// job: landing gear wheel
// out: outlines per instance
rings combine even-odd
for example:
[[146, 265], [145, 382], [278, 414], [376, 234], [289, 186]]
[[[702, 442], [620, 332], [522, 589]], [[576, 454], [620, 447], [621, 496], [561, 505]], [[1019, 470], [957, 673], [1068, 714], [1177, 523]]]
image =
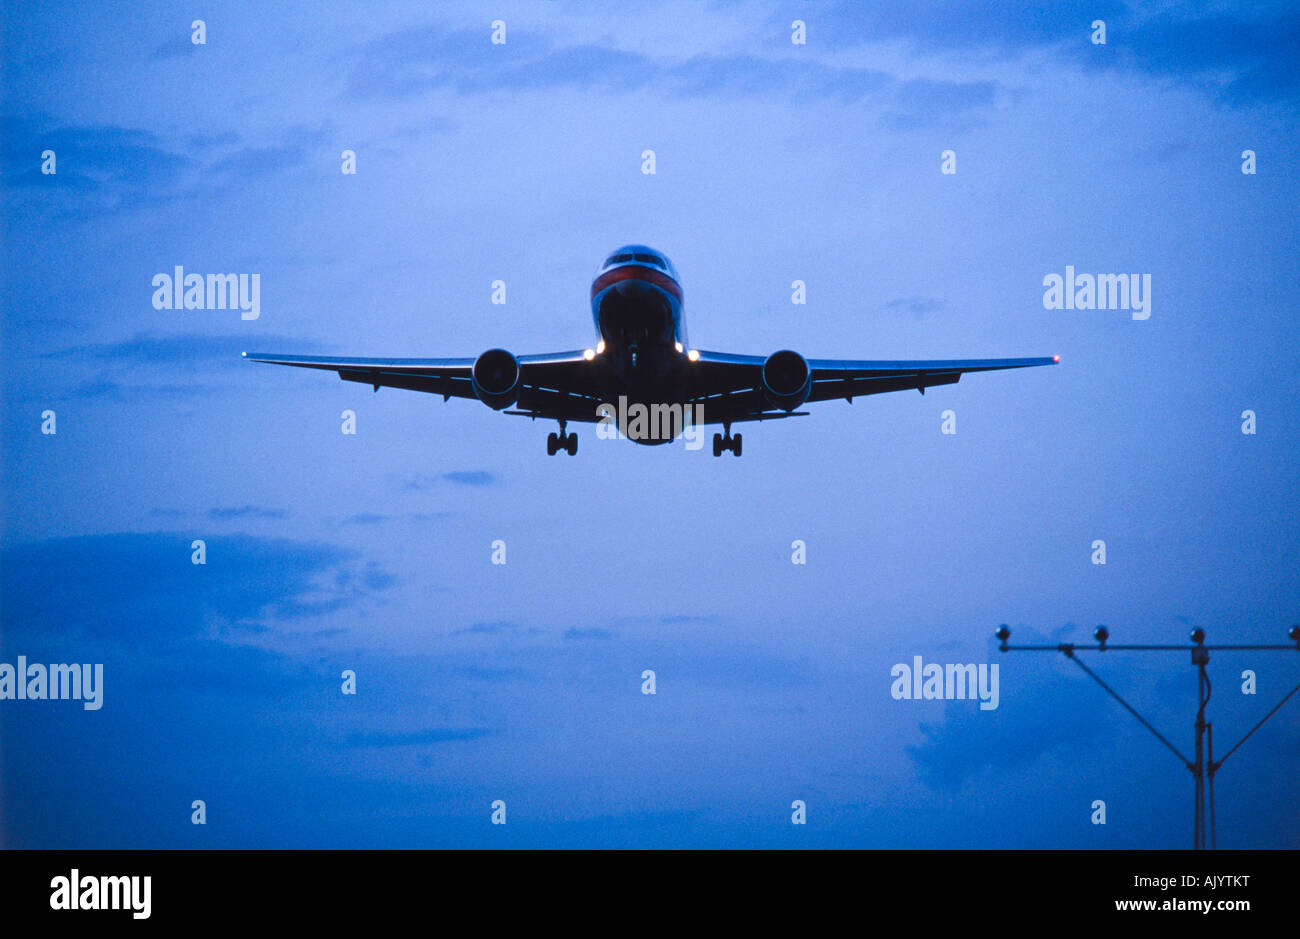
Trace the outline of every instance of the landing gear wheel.
[[720, 457], [723, 451], [730, 450], [736, 458], [742, 454], [742, 434], [731, 435], [727, 426], [725, 434], [713, 434], [713, 453], [715, 457]]
[[571, 456], [576, 455], [578, 447], [578, 439], [576, 433], [566, 433], [565, 421], [560, 421], [560, 432], [557, 434], [553, 432], [548, 434], [547, 443], [547, 456], [553, 456], [558, 452], [562, 450]]

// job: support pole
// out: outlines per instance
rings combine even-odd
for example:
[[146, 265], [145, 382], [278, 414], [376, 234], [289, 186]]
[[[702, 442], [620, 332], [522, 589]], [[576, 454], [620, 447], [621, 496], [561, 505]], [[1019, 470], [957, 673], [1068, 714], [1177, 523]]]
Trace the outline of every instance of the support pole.
[[[1295, 645], [1248, 644], [1244, 645], [1205, 645], [1205, 631], [1197, 627], [1190, 634], [1193, 645], [1108, 645], [1109, 632], [1105, 626], [1099, 626], [1093, 633], [1099, 644], [1094, 646], [1070, 644], [1013, 646], [1008, 644], [1010, 630], [1004, 623], [996, 632], [1000, 651], [1058, 651], [1076, 664], [1166, 746], [1193, 775], [1195, 785], [1193, 846], [1195, 850], [1217, 849], [1214, 789], [1214, 776], [1226, 760], [1293, 696], [1300, 692], [1300, 683], [1295, 687], [1257, 723], [1218, 761], [1214, 761], [1212, 723], [1206, 720], [1206, 708], [1213, 692], [1207, 669], [1211, 650], [1238, 651], [1300, 651], [1300, 625], [1291, 626], [1287, 634]], [[1078, 658], [1076, 653], [1082, 651], [1100, 651], [1159, 652], [1191, 650], [1191, 662], [1197, 669], [1198, 705], [1195, 723], [1195, 758], [1190, 761], [1145, 718]]]

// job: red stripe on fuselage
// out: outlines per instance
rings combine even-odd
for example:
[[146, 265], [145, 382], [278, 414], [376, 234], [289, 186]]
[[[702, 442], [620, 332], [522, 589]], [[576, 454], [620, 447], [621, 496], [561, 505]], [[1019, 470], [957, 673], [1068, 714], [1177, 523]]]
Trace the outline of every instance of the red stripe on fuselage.
[[630, 279], [640, 280], [661, 288], [673, 295], [679, 303], [683, 301], [682, 290], [675, 280], [658, 270], [633, 264], [628, 264], [613, 269], [599, 276], [592, 284], [591, 293], [592, 299], [600, 292], [614, 283]]

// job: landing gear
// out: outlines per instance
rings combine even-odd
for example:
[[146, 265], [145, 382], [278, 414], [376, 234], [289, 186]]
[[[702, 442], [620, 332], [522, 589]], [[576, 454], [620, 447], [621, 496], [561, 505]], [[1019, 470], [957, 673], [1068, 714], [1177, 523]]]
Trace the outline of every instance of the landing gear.
[[548, 434], [547, 443], [547, 456], [553, 456], [562, 449], [570, 456], [575, 456], [578, 448], [578, 439], [576, 433], [570, 434], [565, 432], [566, 422], [560, 421], [560, 434], [553, 433]]
[[731, 435], [729, 425], [724, 425], [725, 434], [713, 434], [713, 455], [718, 458], [725, 450], [730, 450], [735, 457], [742, 456], [743, 434]]

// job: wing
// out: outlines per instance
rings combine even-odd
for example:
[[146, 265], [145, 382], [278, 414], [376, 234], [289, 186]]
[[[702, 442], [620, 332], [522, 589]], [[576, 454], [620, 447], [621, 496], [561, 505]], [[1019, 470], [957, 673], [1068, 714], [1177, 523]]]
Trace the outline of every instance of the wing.
[[855, 397], [893, 391], [916, 389], [922, 393], [929, 387], [956, 383], [964, 373], [969, 373], [1053, 365], [1059, 363], [1059, 356], [1045, 357], [966, 360], [872, 361], [809, 360], [812, 377], [812, 389], [808, 401], [818, 401], [844, 398], [851, 401]]
[[[895, 361], [808, 359], [811, 386], [805, 403], [837, 399], [851, 400], [856, 397], [902, 390], [917, 390], [924, 394], [926, 388], [956, 383], [964, 373], [1053, 365], [1059, 363], [1059, 356], [1029, 358]], [[765, 357], [701, 351], [694, 365], [699, 369], [692, 381], [692, 398], [704, 403], [709, 423], [780, 416], [783, 412], [772, 407], [763, 395], [761, 372]]]
[[[911, 389], [923, 392], [927, 387], [956, 383], [964, 373], [1056, 364], [1058, 357], [935, 361], [896, 361], [808, 360], [811, 382], [807, 403]], [[252, 361], [334, 371], [343, 379], [379, 387], [392, 387], [477, 400], [470, 375], [475, 358], [432, 359], [321, 357], [244, 353]], [[597, 422], [596, 406], [602, 401], [591, 364], [581, 351], [520, 356], [520, 392], [510, 414], [582, 422]], [[705, 406], [706, 424], [799, 417], [803, 412], [775, 409], [763, 395], [761, 372], [765, 357], [700, 351], [692, 365], [686, 397]]]
[[[316, 357], [244, 352], [243, 356], [252, 361], [334, 371], [344, 380], [372, 385], [376, 392], [381, 386], [441, 394], [445, 400], [455, 397], [477, 399], [470, 376], [475, 358], [443, 358], [439, 359]], [[589, 363], [581, 350], [519, 357], [520, 369], [520, 390], [516, 406], [520, 410], [506, 413], [524, 413], [534, 416], [595, 422], [595, 406], [599, 400]]]

